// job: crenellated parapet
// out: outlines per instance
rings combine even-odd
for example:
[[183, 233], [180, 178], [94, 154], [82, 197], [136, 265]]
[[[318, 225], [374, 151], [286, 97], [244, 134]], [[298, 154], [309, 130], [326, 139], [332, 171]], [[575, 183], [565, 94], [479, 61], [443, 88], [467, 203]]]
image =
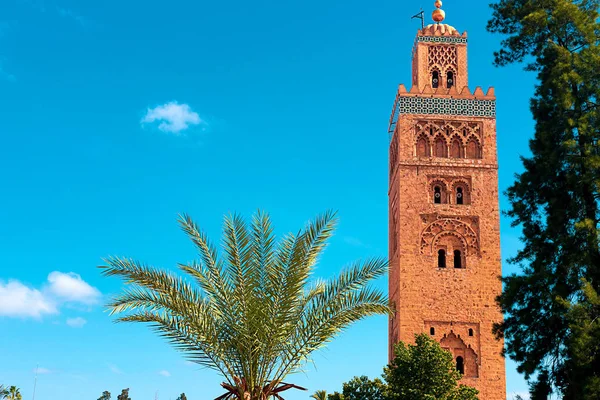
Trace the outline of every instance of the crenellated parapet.
[[446, 116], [450, 115], [472, 117], [495, 118], [496, 114], [496, 100], [494, 88], [490, 87], [485, 93], [479, 85], [473, 92], [466, 86], [460, 89], [455, 86], [449, 88], [439, 87], [434, 89], [430, 85], [426, 85], [421, 89], [414, 85], [409, 92], [402, 83], [398, 89], [391, 115], [388, 128], [390, 134], [394, 133], [398, 119], [401, 114], [434, 115]]

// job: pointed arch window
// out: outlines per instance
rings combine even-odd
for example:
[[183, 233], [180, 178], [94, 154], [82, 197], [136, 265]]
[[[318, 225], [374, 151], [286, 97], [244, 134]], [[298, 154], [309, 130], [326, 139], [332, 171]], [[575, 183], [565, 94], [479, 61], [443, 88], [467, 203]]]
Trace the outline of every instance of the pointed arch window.
[[456, 204], [459, 205], [463, 205], [464, 203], [464, 191], [462, 187], [457, 187], [456, 192]]
[[437, 71], [433, 71], [432, 74], [432, 88], [438, 88], [439, 86], [439, 78], [440, 80], [439, 72]]
[[454, 250], [454, 260], [453, 258], [454, 264], [454, 268], [458, 269], [463, 268], [462, 257], [462, 252], [459, 250]]
[[442, 202], [442, 191], [440, 186], [435, 186], [434, 189], [434, 203], [437, 204], [441, 204]]
[[454, 76], [454, 72], [450, 71], [448, 71], [447, 74], [447, 86], [446, 86], [448, 89], [453, 87], [455, 80], [454, 82], [455, 77]]
[[460, 372], [461, 375], [464, 375], [464, 361], [463, 357], [459, 356], [456, 359], [456, 368], [458, 372]]
[[474, 334], [474, 332], [472, 328], [469, 328], [469, 329], [468, 333], [471, 338]]
[[444, 249], [440, 249], [439, 251], [438, 249], [438, 268], [446, 268], [446, 252]]

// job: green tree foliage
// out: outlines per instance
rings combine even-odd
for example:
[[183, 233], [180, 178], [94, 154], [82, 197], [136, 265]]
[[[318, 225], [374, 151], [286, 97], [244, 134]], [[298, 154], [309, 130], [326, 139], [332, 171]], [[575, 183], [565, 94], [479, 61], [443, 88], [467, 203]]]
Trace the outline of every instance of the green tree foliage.
[[314, 351], [324, 346], [349, 325], [368, 316], [390, 313], [388, 301], [383, 293], [367, 285], [387, 272], [387, 261], [381, 258], [353, 264], [333, 280], [309, 282], [318, 258], [334, 230], [336, 219], [332, 212], [318, 218], [297, 234], [288, 234], [276, 243], [270, 218], [259, 212], [248, 225], [239, 215], [225, 218], [221, 255], [189, 217], [181, 216], [179, 223], [200, 252], [200, 261], [182, 265], [180, 269], [192, 278], [192, 283], [174, 274], [143, 265], [131, 259], [111, 258], [107, 260], [108, 266], [103, 267], [105, 276], [121, 276], [130, 287], [110, 304], [113, 313], [129, 312], [118, 321], [148, 323], [194, 362], [219, 371], [227, 381], [221, 384], [227, 392], [220, 399], [262, 400], [296, 386], [281, 382], [286, 376], [302, 367]]
[[387, 400], [477, 400], [478, 391], [474, 388], [457, 384], [462, 375], [457, 371], [451, 353], [441, 348], [439, 344], [424, 334], [415, 335], [416, 345], [407, 345], [402, 342], [398, 343], [395, 348], [395, 357], [389, 366], [384, 369], [384, 377], [388, 387]]
[[317, 400], [328, 400], [327, 393], [325, 390], [319, 390], [310, 396], [310, 398]]
[[[567, 319], [570, 333], [572, 332], [567, 343], [570, 350], [570, 358], [566, 360], [564, 370], [568, 373], [577, 373], [586, 377], [583, 381], [584, 385], [579, 390], [580, 398], [589, 399], [600, 399], [600, 378], [598, 374], [600, 370], [600, 297], [598, 293], [588, 281], [582, 280], [583, 301], [575, 301], [565, 302], [567, 309]], [[572, 380], [580, 382], [579, 377], [563, 376], [558, 377], [560, 387], [569, 387], [568, 382]]]
[[110, 400], [111, 398], [111, 393], [107, 391], [104, 391], [101, 396], [98, 400]]
[[600, 341], [597, 330], [577, 329], [573, 319], [581, 310], [576, 303], [589, 313], [597, 312], [582, 289], [581, 278], [585, 278], [594, 291], [598, 292], [600, 284], [599, 214], [598, 205], [600, 182], [600, 58], [598, 12], [600, 0], [501, 0], [493, 5], [493, 16], [488, 25], [490, 31], [506, 35], [501, 50], [496, 53], [496, 65], [504, 65], [524, 61], [528, 62], [527, 69], [537, 72], [537, 84], [531, 108], [535, 122], [535, 137], [530, 141], [531, 157], [522, 158], [524, 170], [507, 192], [511, 205], [508, 215], [513, 218], [513, 225], [523, 228], [523, 248], [511, 261], [522, 266], [522, 273], [504, 278], [504, 290], [499, 302], [506, 316], [504, 323], [496, 327], [497, 334], [506, 336], [507, 354], [516, 361], [519, 369], [531, 382], [533, 398], [544, 398], [554, 387], [566, 400], [586, 398], [585, 393], [594, 393], [600, 372], [598, 353], [592, 354], [592, 359], [582, 358], [578, 351], [579, 344], [591, 340], [587, 335], [593, 335], [596, 343]]
[[10, 400], [22, 400], [22, 396], [20, 392], [20, 389], [15, 386], [11, 386], [6, 389], [7, 394], [5, 395], [5, 399]]
[[0, 385], [0, 400], [3, 399], [5, 399], [8, 395], [8, 388], [3, 385]]
[[124, 388], [119, 396], [118, 394], [117, 400], [131, 400], [131, 398], [129, 396], [129, 388], [125, 389]]
[[384, 400], [386, 385], [381, 379], [377, 378], [371, 380], [366, 376], [362, 376], [360, 377], [355, 377], [348, 382], [344, 383], [343, 386], [342, 395], [336, 392], [332, 395], [329, 395], [328, 400], [362, 400], [366, 399], [373, 400]]
[[180, 394], [176, 400], [187, 400], [187, 398], [185, 394], [186, 393], [181, 393], [183, 394]]

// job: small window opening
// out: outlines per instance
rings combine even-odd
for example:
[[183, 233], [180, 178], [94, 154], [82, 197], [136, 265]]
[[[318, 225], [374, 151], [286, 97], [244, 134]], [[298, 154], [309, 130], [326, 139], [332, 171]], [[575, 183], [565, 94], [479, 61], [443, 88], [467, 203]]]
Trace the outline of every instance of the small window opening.
[[447, 73], [447, 88], [450, 88], [454, 86], [454, 73], [450, 71], [450, 72]]
[[441, 248], [438, 252], [438, 268], [446, 268], [446, 251], [442, 249]]
[[441, 187], [437, 186], [434, 189], [434, 203], [437, 204], [441, 204], [442, 197], [441, 192]]
[[439, 75], [438, 71], [433, 71], [432, 76], [432, 87], [434, 88], [438, 88], [439, 84]]
[[464, 203], [464, 197], [463, 188], [459, 187], [457, 188], [456, 199], [456, 204], [461, 205], [465, 204]]
[[430, 335], [434, 336], [435, 334], [435, 329], [436, 328], [432, 327], [430, 329]]
[[459, 374], [464, 375], [464, 359], [460, 356], [459, 355], [456, 359], [456, 369], [461, 373]]
[[469, 332], [469, 336], [471, 336], [472, 338], [473, 334], [473, 330], [471, 327], [468, 332]]
[[462, 268], [462, 262], [461, 251], [459, 250], [455, 250], [454, 253], [454, 268]]

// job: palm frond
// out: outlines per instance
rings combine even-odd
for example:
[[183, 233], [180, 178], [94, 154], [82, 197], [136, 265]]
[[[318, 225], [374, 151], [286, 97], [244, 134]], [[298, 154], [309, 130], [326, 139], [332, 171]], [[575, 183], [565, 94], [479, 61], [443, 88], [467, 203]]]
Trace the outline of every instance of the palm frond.
[[102, 272], [105, 276], [118, 276], [127, 284], [127, 288], [108, 305], [112, 314], [122, 314], [116, 321], [146, 323], [192, 361], [221, 372], [228, 382], [222, 385], [229, 391], [221, 399], [239, 399], [249, 394], [252, 400], [274, 397], [282, 400], [280, 393], [296, 386], [282, 382], [286, 375], [297, 370], [310, 359], [311, 353], [321, 348], [354, 322], [371, 315], [389, 313], [388, 301], [383, 293], [367, 285], [387, 271], [387, 262], [381, 258], [352, 264], [335, 279], [310, 281], [314, 268], [334, 231], [337, 220], [334, 212], [328, 212], [316, 218], [298, 233], [285, 235], [278, 243], [275, 238], [270, 218], [266, 213], [257, 212], [248, 225], [239, 215], [225, 217], [221, 255], [188, 215], [180, 215], [179, 224], [198, 250], [201, 260], [178, 265], [191, 282], [173, 273], [168, 273], [126, 258], [110, 257]]

